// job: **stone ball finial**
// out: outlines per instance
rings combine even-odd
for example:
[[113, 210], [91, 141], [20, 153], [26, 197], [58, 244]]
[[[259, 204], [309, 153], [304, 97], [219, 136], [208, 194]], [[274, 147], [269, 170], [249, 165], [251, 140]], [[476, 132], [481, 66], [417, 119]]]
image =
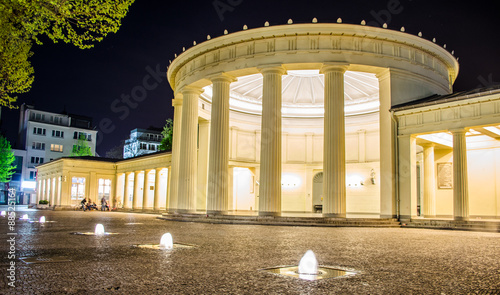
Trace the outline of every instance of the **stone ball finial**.
[[193, 46], [197, 45], [196, 41], [193, 41]]
[[420, 37], [422, 37], [423, 36], [422, 32], [419, 32], [418, 35]]
[[313, 17], [312, 23], [317, 23], [318, 21], [316, 17], [314, 19]]
[[454, 53], [454, 49], [453, 51], [452, 49], [451, 54], [454, 55], [455, 51]]
[[446, 50], [447, 46], [446, 43], [445, 45], [444, 43], [443, 48], [445, 48]]
[[184, 46], [182, 49], [183, 52], [186, 50]]
[[401, 27], [401, 32], [405, 32], [405, 27], [403, 27], [405, 26]]
[[211, 38], [211, 36], [209, 35], [207, 35], [207, 40], [210, 40]]
[[269, 23], [267, 20], [264, 25], [265, 27], [269, 27]]
[[362, 20], [361, 23], [361, 25], [364, 25], [362, 26], [366, 25], [366, 21], [364, 20]]
[[177, 54], [174, 54], [174, 57], [177, 58]]
[[434, 43], [436, 43], [436, 38], [433, 38], [432, 41]]
[[243, 27], [243, 30], [247, 30], [248, 28], [247, 24], [246, 26], [245, 24]]
[[171, 62], [173, 61], [169, 60], [169, 64], [171, 64]]
[[340, 17], [337, 19], [337, 23], [340, 23], [338, 24], [342, 23], [342, 19]]
[[293, 24], [293, 23], [292, 19], [289, 19], [287, 23], [289, 24]]
[[385, 23], [381, 26], [385, 29], [389, 28], [388, 27], [387, 23]]
[[228, 30], [226, 30], [228, 29], [224, 30], [224, 35], [227, 35], [228, 34]]

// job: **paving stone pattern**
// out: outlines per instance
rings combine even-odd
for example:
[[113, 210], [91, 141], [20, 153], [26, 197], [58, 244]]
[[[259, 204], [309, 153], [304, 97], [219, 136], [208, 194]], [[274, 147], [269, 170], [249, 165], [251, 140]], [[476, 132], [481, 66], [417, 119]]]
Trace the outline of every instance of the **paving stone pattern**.
[[[500, 294], [500, 233], [393, 228], [338, 228], [212, 224], [158, 220], [157, 215], [115, 212], [39, 211], [26, 209], [23, 213], [27, 213], [33, 221], [43, 215], [55, 223], [42, 224], [16, 220], [16, 280], [14, 288], [7, 286], [8, 251], [7, 218], [0, 217], [0, 243], [1, 265], [0, 294], [302, 294]], [[320, 265], [355, 269], [361, 273], [353, 277], [309, 281], [267, 273], [258, 269], [287, 265], [297, 265], [301, 257], [309, 249], [314, 250]], [[193, 249], [156, 250], [133, 247], [138, 244], [157, 244], [165, 232], [171, 232], [175, 243], [184, 243], [198, 245]], [[34, 257], [49, 258], [61, 256], [69, 258], [70, 262], [61, 262], [26, 264], [18, 257]], [[106, 231], [120, 234], [100, 237], [76, 235], [70, 233], [93, 231], [96, 223], [102, 223]]]

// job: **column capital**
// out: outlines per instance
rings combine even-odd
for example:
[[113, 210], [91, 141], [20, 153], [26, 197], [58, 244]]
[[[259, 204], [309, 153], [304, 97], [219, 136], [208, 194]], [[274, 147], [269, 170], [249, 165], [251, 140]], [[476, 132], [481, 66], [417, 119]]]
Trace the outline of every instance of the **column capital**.
[[229, 82], [229, 83], [237, 81], [237, 78], [223, 72], [219, 72], [221, 73], [214, 74], [207, 77], [212, 83], [215, 82]]
[[273, 73], [283, 75], [287, 73], [287, 70], [280, 64], [272, 64], [268, 65], [265, 65], [257, 67], [257, 68], [262, 74]]
[[320, 70], [321, 75], [322, 74], [325, 74], [331, 72], [338, 72], [345, 73], [349, 66], [349, 64], [345, 63], [339, 63], [333, 62], [331, 63], [324, 63]]
[[468, 130], [468, 128], [458, 128], [454, 129], [449, 129], [449, 133], [450, 132], [453, 134], [465, 134]]
[[203, 89], [198, 87], [192, 86], [185, 86], [181, 91], [183, 95], [190, 94], [199, 95], [203, 93], [204, 91]]
[[173, 107], [182, 106], [183, 102], [183, 100], [179, 98], [176, 98], [172, 99], [172, 105]]
[[198, 123], [200, 126], [204, 126], [209, 125], [211, 121], [209, 120], [200, 120], [199, 118]]
[[436, 145], [436, 144], [432, 142], [427, 142], [429, 143], [423, 143], [419, 144], [420, 146], [424, 148], [428, 148], [435, 147]]

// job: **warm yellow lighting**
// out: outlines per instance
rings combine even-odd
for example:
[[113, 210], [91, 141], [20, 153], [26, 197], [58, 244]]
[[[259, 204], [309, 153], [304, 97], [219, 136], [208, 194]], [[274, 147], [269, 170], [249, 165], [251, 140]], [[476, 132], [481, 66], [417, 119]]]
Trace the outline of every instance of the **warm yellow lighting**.
[[362, 176], [356, 175], [352, 175], [347, 177], [346, 178], [346, 183], [347, 187], [360, 187], [363, 185], [364, 185]]
[[500, 131], [497, 127], [489, 126], [487, 127], [485, 127], [483, 128], [495, 134], [500, 135]]

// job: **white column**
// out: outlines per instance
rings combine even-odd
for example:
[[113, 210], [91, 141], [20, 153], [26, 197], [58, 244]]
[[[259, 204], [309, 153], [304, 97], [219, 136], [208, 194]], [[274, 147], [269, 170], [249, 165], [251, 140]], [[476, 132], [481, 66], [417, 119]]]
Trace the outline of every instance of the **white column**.
[[46, 179], [45, 199], [48, 200], [49, 204], [52, 205], [51, 194], [51, 181], [50, 177]]
[[208, 214], [226, 214], [228, 209], [228, 172], [229, 150], [229, 101], [230, 83], [236, 80], [232, 77], [224, 74], [221, 74], [211, 79], [213, 86], [213, 93], [211, 115], [210, 146], [209, 151], [209, 167], [208, 180], [207, 211]]
[[55, 179], [54, 192], [54, 205], [59, 206], [61, 205], [60, 194], [60, 180], [61, 176], [57, 175], [56, 175]]
[[172, 100], [172, 104], [174, 108], [173, 136], [172, 143], [172, 156], [171, 167], [169, 170], [170, 176], [171, 178], [169, 182], [169, 196], [167, 206], [167, 212], [173, 213], [177, 209], [178, 201], [179, 170], [180, 164], [180, 149], [181, 137], [182, 111], [183, 99], [177, 98]]
[[132, 210], [136, 210], [140, 208], [139, 195], [140, 195], [139, 188], [139, 174], [142, 172], [140, 171], [134, 171], [134, 180], [133, 191], [132, 206]]
[[42, 180], [41, 179], [37, 179], [37, 190], [36, 188], [37, 195], [36, 204], [38, 204], [41, 199], [42, 184]]
[[346, 211], [345, 148], [345, 125], [344, 102], [344, 74], [347, 68], [346, 64], [326, 64], [321, 70], [325, 77], [324, 90], [324, 105], [325, 113], [324, 122], [323, 173], [323, 216], [327, 217], [346, 218]]
[[380, 137], [380, 218], [395, 218], [397, 214], [396, 187], [396, 182], [395, 167], [396, 167], [394, 142], [396, 139], [394, 133], [395, 125], [391, 117], [390, 109], [392, 105], [393, 87], [392, 70], [388, 69], [377, 75], [379, 82], [379, 89], [380, 109], [379, 113]]
[[197, 199], [196, 206], [197, 210], [205, 211], [207, 208], [208, 177], [209, 154], [210, 130], [210, 121], [204, 120], [199, 120], [199, 136], [198, 140], [199, 144], [198, 153], [198, 164], [197, 187], [198, 185], [197, 194]]
[[424, 191], [423, 210], [423, 214], [425, 218], [432, 218], [436, 216], [436, 211], [435, 202], [436, 204], [435, 195], [436, 190], [435, 175], [434, 148], [434, 144], [423, 144], [423, 151], [424, 181]]
[[282, 76], [287, 71], [281, 66], [260, 68], [263, 78], [262, 113], [261, 136], [260, 180], [259, 195], [259, 215], [264, 216], [281, 216], [281, 189], [282, 133], [282, 118], [281, 114], [282, 102]]
[[468, 184], [467, 158], [466, 139], [466, 129], [459, 129], [457, 130], [450, 130], [453, 135], [453, 188], [454, 210], [454, 220], [468, 220], [469, 218]]
[[153, 211], [159, 211], [160, 209], [160, 187], [161, 183], [160, 182], [161, 172], [162, 168], [156, 168], [155, 171], [155, 179], [154, 192]]
[[125, 209], [130, 209], [131, 205], [130, 204], [130, 187], [129, 187], [131, 172], [125, 172], [124, 188], [123, 207]]
[[[183, 98], [182, 120], [182, 124], [180, 144], [180, 162], [179, 175], [178, 202], [177, 211], [181, 213], [190, 213], [195, 212], [196, 208], [197, 176], [197, 146], [198, 112], [198, 107], [199, 97], [203, 90], [198, 88], [187, 86], [182, 90]], [[175, 197], [171, 195], [171, 198]]]
[[144, 173], [143, 195], [142, 210], [147, 210], [152, 208], [150, 206], [148, 209], [149, 199], [149, 172], [152, 170], [145, 170]]
[[417, 179], [416, 174], [417, 170], [416, 165], [416, 138], [410, 135], [402, 135], [398, 137], [399, 172], [398, 176], [400, 203], [399, 205], [400, 209], [400, 220], [409, 220], [417, 215]]

